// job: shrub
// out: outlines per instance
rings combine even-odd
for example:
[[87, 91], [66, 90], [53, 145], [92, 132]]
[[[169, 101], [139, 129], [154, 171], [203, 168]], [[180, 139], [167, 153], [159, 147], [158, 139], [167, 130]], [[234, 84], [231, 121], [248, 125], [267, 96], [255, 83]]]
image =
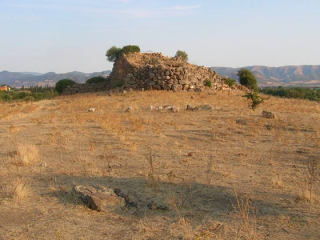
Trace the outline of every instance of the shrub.
[[121, 51], [122, 54], [126, 54], [140, 52], [140, 47], [136, 45], [126, 45], [128, 46], [124, 46]]
[[12, 100], [12, 96], [8, 94], [7, 94], [3, 96], [3, 100], [7, 101], [11, 101]]
[[262, 89], [261, 92], [265, 93], [266, 94], [276, 96], [288, 98], [292, 98], [307, 99], [313, 101], [320, 101], [320, 89], [315, 89], [300, 87], [289, 88], [283, 87], [279, 86], [281, 87], [274, 88], [270, 88], [270, 87]]
[[153, 65], [158, 65], [160, 63], [158, 59], [154, 57], [150, 60], [150, 64]]
[[62, 93], [64, 89], [65, 89], [69, 86], [71, 86], [75, 84], [76, 84], [76, 82], [70, 79], [63, 79], [61, 80], [60, 80], [56, 83], [55, 88], [56, 91], [60, 94]]
[[98, 77], [93, 77], [87, 80], [86, 83], [88, 84], [99, 83], [104, 82], [108, 79], [101, 76], [96, 76]]
[[140, 47], [135, 45], [127, 45], [122, 48], [118, 48], [115, 46], [111, 47], [107, 52], [106, 54], [107, 58], [108, 61], [112, 62], [116, 62], [119, 57], [123, 54], [127, 54], [131, 53], [140, 52]]
[[35, 97], [31, 96], [28, 96], [22, 99], [27, 102], [31, 102], [35, 101]]
[[248, 88], [255, 91], [256, 92], [258, 92], [258, 86], [256, 77], [253, 74], [250, 70], [246, 69], [240, 69], [237, 74], [239, 77], [240, 84], [247, 87]]
[[231, 87], [236, 84], [236, 80], [235, 80], [231, 78], [227, 78], [223, 81], [230, 87]]
[[186, 63], [188, 60], [188, 54], [184, 51], [180, 50], [179, 49], [176, 53], [175, 57], [181, 57]]
[[250, 93], [245, 93], [247, 94], [242, 97], [245, 97], [251, 101], [250, 106], [251, 109], [254, 110], [258, 107], [259, 104], [263, 103], [266, 99], [261, 97], [259, 94], [260, 93], [254, 92], [248, 92]]
[[205, 80], [204, 81], [204, 85], [210, 88], [212, 87], [212, 81], [208, 79], [207, 79]]

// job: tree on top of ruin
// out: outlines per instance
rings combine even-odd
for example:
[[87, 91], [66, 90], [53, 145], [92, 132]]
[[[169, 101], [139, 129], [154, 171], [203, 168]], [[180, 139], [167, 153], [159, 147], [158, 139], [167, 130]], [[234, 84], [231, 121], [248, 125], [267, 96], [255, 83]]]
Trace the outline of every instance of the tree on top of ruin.
[[181, 57], [186, 63], [188, 60], [188, 54], [184, 51], [180, 50], [179, 49], [176, 53], [175, 57]]
[[112, 62], [116, 62], [119, 57], [123, 54], [126, 54], [140, 52], [140, 47], [136, 45], [127, 45], [122, 48], [119, 48], [115, 46], [113, 46], [108, 50], [106, 54], [107, 58], [108, 61]]

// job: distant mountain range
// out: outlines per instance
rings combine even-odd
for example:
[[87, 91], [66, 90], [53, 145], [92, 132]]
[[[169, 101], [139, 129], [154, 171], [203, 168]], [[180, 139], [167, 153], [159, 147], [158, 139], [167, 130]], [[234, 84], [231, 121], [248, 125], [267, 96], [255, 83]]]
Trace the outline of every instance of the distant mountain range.
[[[320, 87], [320, 65], [303, 65], [301, 66], [290, 66], [276, 67], [254, 66], [243, 67], [253, 72], [257, 79], [260, 87], [270, 86], [295, 86], [316, 87]], [[233, 78], [237, 79], [237, 71], [242, 68], [211, 67], [211, 69], [218, 72], [219, 75]]]
[[[243, 67], [252, 71], [257, 78], [260, 87], [271, 86], [295, 86], [316, 87], [320, 87], [320, 65], [303, 65], [301, 66], [268, 67], [264, 66], [253, 66]], [[6, 71], [0, 72], [0, 85], [5, 84], [15, 87], [21, 87], [23, 84], [25, 87], [39, 85], [43, 86], [48, 85], [53, 86], [58, 81], [65, 78], [68, 78], [80, 83], [84, 82], [91, 77], [100, 76], [107, 76], [112, 72], [109, 70], [107, 71], [89, 73], [75, 72], [77, 71], [62, 74], [58, 74], [53, 72], [46, 73], [44, 74], [32, 72], [10, 72]], [[242, 68], [215, 67], [211, 67], [212, 70], [217, 71], [219, 75], [237, 79], [237, 71]]]
[[47, 85], [52, 86], [58, 81], [62, 79], [68, 78], [80, 83], [84, 82], [88, 79], [92, 77], [100, 76], [104, 76], [104, 77], [108, 76], [111, 72], [110, 70], [106, 71], [90, 73], [75, 72], [77, 71], [62, 74], [58, 74], [53, 72], [49, 72], [44, 74], [32, 72], [12, 72], [4, 71], [0, 72], [0, 85], [6, 84], [12, 87], [18, 87], [26, 86], [24, 87], [33, 86], [45, 86]]

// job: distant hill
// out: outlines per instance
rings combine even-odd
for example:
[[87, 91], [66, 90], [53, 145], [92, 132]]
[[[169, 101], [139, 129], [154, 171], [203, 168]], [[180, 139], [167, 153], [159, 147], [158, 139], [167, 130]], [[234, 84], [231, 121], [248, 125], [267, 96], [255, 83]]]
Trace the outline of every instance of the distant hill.
[[[257, 78], [260, 86], [262, 87], [269, 86], [295, 86], [316, 87], [320, 87], [320, 65], [304, 65], [300, 66], [288, 66], [278, 67], [256, 66], [243, 67], [252, 71]], [[4, 71], [0, 72], [0, 85], [5, 84], [15, 87], [28, 86], [43, 85], [41, 86], [48, 85], [53, 86], [58, 81], [65, 78], [69, 78], [77, 82], [82, 83], [91, 77], [100, 76], [108, 76], [111, 72], [110, 70], [101, 72], [87, 73], [77, 72], [77, 71], [61, 74], [50, 72], [44, 74], [33, 72], [12, 72]], [[237, 71], [241, 68], [217, 67], [211, 67], [212, 71], [217, 71], [219, 75], [237, 79]]]
[[[280, 86], [278, 85], [287, 86], [291, 86], [320, 87], [320, 65], [303, 65], [301, 66], [291, 66], [275, 67], [257, 66], [253, 66], [243, 67], [252, 71], [257, 78], [260, 86]], [[236, 73], [240, 68], [211, 67], [211, 69], [218, 72], [220, 76], [225, 76], [233, 78], [237, 78]]]
[[108, 76], [111, 72], [110, 70], [106, 71], [90, 73], [75, 72], [77, 71], [62, 74], [58, 74], [53, 72], [49, 72], [44, 74], [39, 73], [19, 72], [14, 72], [4, 71], [0, 72], [0, 85], [5, 84], [9, 85], [13, 87], [21, 87], [23, 84], [25, 87], [32, 86], [43, 86], [47, 85], [52, 86], [58, 81], [65, 78], [68, 78], [80, 83], [84, 82], [88, 79], [92, 77], [100, 76], [104, 76], [104, 77]]

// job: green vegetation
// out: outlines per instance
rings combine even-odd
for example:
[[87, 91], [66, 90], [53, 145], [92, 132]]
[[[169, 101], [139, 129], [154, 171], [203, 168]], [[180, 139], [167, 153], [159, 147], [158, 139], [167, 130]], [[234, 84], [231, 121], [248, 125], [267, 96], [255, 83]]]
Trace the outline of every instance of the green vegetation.
[[37, 86], [24, 89], [20, 89], [12, 88], [12, 90], [7, 92], [3, 91], [0, 91], [0, 101], [19, 101], [17, 100], [26, 101], [37, 101], [45, 99], [51, 99], [57, 96], [58, 96], [58, 94], [53, 87], [47, 87], [49, 86], [44, 87]]
[[287, 88], [283, 87], [279, 86], [281, 87], [273, 88], [267, 88], [261, 89], [261, 92], [265, 94], [282, 97], [289, 98], [307, 99], [310, 100], [315, 101], [319, 101], [320, 103], [320, 89], [305, 88], [301, 87]]
[[250, 102], [250, 107], [253, 111], [254, 110], [258, 107], [259, 104], [263, 103], [266, 99], [261, 97], [259, 94], [260, 93], [254, 92], [248, 92], [250, 93], [245, 93], [247, 94], [242, 97], [245, 97], [252, 102]]
[[115, 46], [111, 47], [107, 52], [106, 54], [107, 58], [108, 61], [112, 62], [116, 62], [119, 57], [123, 54], [126, 54], [140, 52], [140, 47], [135, 45], [127, 45], [122, 48], [118, 48]]
[[76, 84], [76, 82], [70, 79], [63, 79], [61, 80], [60, 80], [56, 83], [55, 88], [56, 91], [60, 94], [62, 93], [64, 89], [65, 89], [69, 86]]
[[158, 65], [160, 63], [158, 59], [154, 57], [152, 59], [151, 57], [150, 64], [153, 65]]
[[239, 80], [241, 85], [245, 86], [250, 89], [256, 91], [254, 92], [258, 92], [258, 86], [256, 77], [253, 74], [250, 70], [246, 69], [240, 69], [237, 74], [238, 77], [239, 75]]
[[96, 76], [98, 77], [93, 77], [87, 80], [86, 82], [87, 84], [91, 84], [104, 82], [108, 81], [106, 80], [108, 79], [101, 76]]
[[230, 87], [231, 87], [236, 84], [236, 80], [235, 80], [231, 78], [227, 78], [223, 81]]
[[204, 86], [206, 86], [210, 88], [212, 87], [212, 81], [208, 79], [204, 80]]
[[181, 57], [186, 63], [188, 60], [188, 54], [184, 51], [180, 50], [179, 49], [176, 53], [175, 57]]

